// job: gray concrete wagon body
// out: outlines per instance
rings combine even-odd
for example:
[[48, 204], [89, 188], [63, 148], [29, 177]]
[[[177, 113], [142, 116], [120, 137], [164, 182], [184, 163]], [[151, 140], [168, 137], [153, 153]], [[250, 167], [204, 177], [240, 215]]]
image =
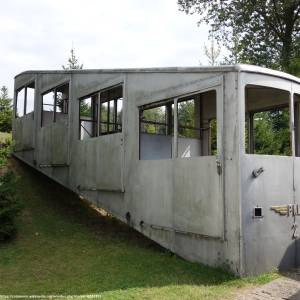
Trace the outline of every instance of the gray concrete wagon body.
[[[128, 223], [143, 234], [186, 259], [214, 266], [226, 266], [239, 275], [255, 274], [275, 268], [292, 268], [300, 264], [300, 244], [297, 239], [300, 222], [300, 104], [300, 80], [287, 74], [253, 66], [237, 65], [214, 67], [51, 71], [27, 71], [15, 76], [13, 135], [15, 142], [15, 156], [66, 187], [83, 196], [96, 205], [104, 208], [118, 218]], [[255, 112], [267, 110], [271, 107], [288, 107], [291, 151], [290, 155], [269, 155], [255, 154], [254, 125], [260, 117]], [[216, 134], [212, 130], [212, 120], [216, 120]], [[245, 136], [245, 123], [250, 131]]]

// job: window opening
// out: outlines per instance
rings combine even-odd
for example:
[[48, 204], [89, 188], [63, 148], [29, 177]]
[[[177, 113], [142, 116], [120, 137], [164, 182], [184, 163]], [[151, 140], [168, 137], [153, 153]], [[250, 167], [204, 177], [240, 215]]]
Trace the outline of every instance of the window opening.
[[53, 122], [67, 122], [68, 120], [69, 97], [69, 83], [61, 86], [57, 87], [42, 95], [42, 116], [41, 125], [44, 126], [51, 124]]
[[[177, 102], [177, 156], [181, 158], [189, 157], [217, 155], [217, 121], [216, 90], [196, 94], [186, 97], [179, 98]], [[163, 159], [172, 158], [172, 146], [174, 142], [174, 102], [169, 100], [161, 102], [153, 103], [140, 107], [140, 159]]]
[[49, 92], [42, 96], [43, 105], [42, 106], [42, 126], [44, 126], [52, 123], [54, 119], [54, 115], [55, 97], [55, 93], [52, 91]]
[[300, 95], [298, 94], [294, 94], [294, 116], [295, 138], [295, 155], [298, 157], [300, 157]]
[[16, 117], [22, 117], [24, 114], [24, 109], [25, 105], [24, 107], [25, 101], [25, 88], [20, 89], [22, 90], [17, 91], [17, 98], [16, 113]]
[[79, 103], [80, 107], [80, 128], [79, 137], [81, 140], [102, 135], [117, 133], [122, 131], [123, 98], [123, 87], [124, 86], [120, 85], [115, 87], [106, 89], [98, 92], [90, 96], [80, 99]]
[[208, 156], [217, 154], [217, 130], [216, 107], [216, 91], [213, 90], [178, 99], [177, 114], [178, 112], [178, 138], [177, 142], [178, 146], [178, 157], [183, 157]]
[[97, 136], [98, 126], [98, 94], [95, 94], [87, 98], [81, 99], [79, 103], [80, 103], [80, 138], [81, 140], [85, 140], [85, 139]]
[[35, 85], [36, 84], [32, 83], [26, 87], [26, 107], [25, 114], [26, 114], [30, 113], [34, 111], [34, 107], [35, 91]]
[[246, 109], [246, 126], [245, 131], [246, 153], [253, 154], [276, 155], [281, 155], [288, 156], [292, 155], [291, 142], [290, 119], [290, 112], [289, 105], [290, 101], [289, 92], [283, 90], [267, 87], [251, 85], [247, 85], [245, 91], [246, 101], [245, 105]]
[[113, 88], [100, 92], [100, 135], [110, 134], [122, 131], [122, 121], [123, 99], [123, 89], [121, 85], [117, 87]]
[[21, 117], [34, 111], [35, 88], [35, 83], [33, 82], [23, 87], [17, 91], [16, 101], [15, 116], [17, 117]]
[[69, 86], [68, 84], [57, 88], [56, 91], [56, 106], [55, 121], [67, 120], [68, 109], [69, 103]]
[[142, 107], [140, 110], [140, 159], [150, 160], [151, 159], [167, 159], [172, 157], [173, 128], [173, 124], [174, 106], [173, 101], [168, 101], [170, 102], [151, 104], [153, 105]]

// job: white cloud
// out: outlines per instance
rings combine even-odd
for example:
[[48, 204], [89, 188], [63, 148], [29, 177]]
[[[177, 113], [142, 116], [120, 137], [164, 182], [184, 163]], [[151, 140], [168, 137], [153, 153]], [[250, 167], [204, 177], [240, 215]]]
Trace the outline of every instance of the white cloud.
[[73, 41], [76, 53], [85, 68], [112, 68], [198, 65], [200, 59], [202, 63], [207, 61], [203, 54], [203, 45], [207, 38], [208, 29], [204, 24], [197, 28], [197, 16], [190, 16], [178, 11], [177, 0], [118, 0], [112, 1], [96, 0], [11, 0], [2, 3], [0, 14], [0, 35], [2, 40], [0, 48], [0, 85], [7, 85], [12, 95], [13, 83], [13, 78], [17, 73], [31, 69], [61, 69], [61, 65], [65, 63]]

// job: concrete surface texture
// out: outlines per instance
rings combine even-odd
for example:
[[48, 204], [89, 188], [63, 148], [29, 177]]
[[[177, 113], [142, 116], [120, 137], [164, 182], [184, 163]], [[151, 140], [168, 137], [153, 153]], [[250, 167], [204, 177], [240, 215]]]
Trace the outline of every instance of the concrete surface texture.
[[[19, 74], [15, 79], [15, 112], [22, 95], [20, 91], [28, 86], [34, 87], [34, 111], [13, 119], [13, 135], [16, 142], [15, 155], [41, 172], [108, 211], [158, 243], [188, 260], [201, 262], [209, 265], [227, 267], [238, 275], [256, 274], [277, 267], [287, 268], [296, 266], [299, 262], [300, 248], [296, 244], [291, 227], [299, 223], [299, 215], [282, 216], [271, 210], [271, 205], [300, 204], [299, 189], [300, 163], [297, 155], [298, 131], [292, 126], [291, 140], [292, 156], [248, 154], [245, 148], [245, 120], [255, 109], [264, 110], [271, 105], [296, 107], [300, 88], [300, 80], [287, 74], [251, 66], [223, 66], [225, 67], [104, 70], [45, 71], [30, 71]], [[46, 104], [46, 95], [50, 92], [54, 95], [53, 106]], [[263, 168], [264, 172], [256, 178], [252, 177], [253, 170]], [[253, 212], [255, 207], [261, 207], [262, 216], [255, 218]], [[88, 107], [82, 104], [89, 96], [95, 103]], [[254, 151], [250, 133], [249, 149]], [[212, 126], [212, 120], [216, 120], [216, 130]], [[149, 114], [152, 107], [157, 114]], [[115, 106], [121, 100], [122, 108]], [[292, 109], [291, 124], [295, 113]], [[249, 104], [244, 101], [249, 98]]]

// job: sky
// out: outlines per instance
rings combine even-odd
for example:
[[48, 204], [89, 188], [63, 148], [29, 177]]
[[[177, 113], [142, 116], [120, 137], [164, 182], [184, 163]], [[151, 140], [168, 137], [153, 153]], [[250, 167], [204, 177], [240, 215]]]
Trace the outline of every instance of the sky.
[[26, 70], [53, 69], [62, 69], [62, 65], [67, 63], [72, 45], [79, 60], [83, 64], [85, 69], [94, 68], [160, 67], [167, 66], [195, 66], [207, 64], [207, 59], [204, 54], [204, 43], [208, 44], [208, 26], [204, 24], [197, 26], [198, 17], [194, 15], [188, 15], [178, 10], [177, 0], [77, 0], [10, 0], [1, 2], [0, 19], [0, 86], [8, 86], [10, 97], [13, 93], [13, 79], [16, 74]]

